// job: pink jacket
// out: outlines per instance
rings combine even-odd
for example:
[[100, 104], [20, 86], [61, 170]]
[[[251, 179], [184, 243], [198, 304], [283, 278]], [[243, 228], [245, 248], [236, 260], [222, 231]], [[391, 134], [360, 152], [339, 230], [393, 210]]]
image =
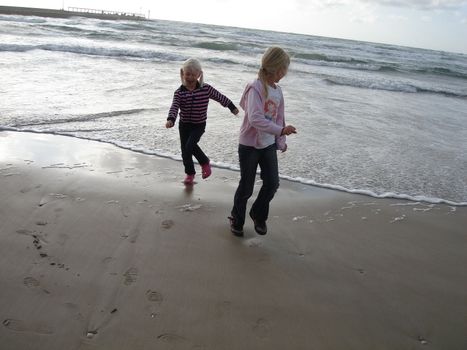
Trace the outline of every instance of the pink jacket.
[[264, 115], [264, 109], [265, 99], [263, 95], [264, 89], [262, 83], [259, 79], [257, 79], [246, 86], [240, 101], [241, 108], [246, 112], [240, 130], [239, 144], [250, 146], [257, 148], [264, 148], [259, 144], [258, 131], [259, 130], [275, 135], [277, 148], [280, 150], [285, 150], [286, 144], [286, 135], [281, 136], [282, 129], [285, 125], [284, 106], [284, 101], [282, 91], [278, 85], [276, 85], [279, 90], [281, 97], [281, 101], [278, 110], [276, 122], [266, 119]]

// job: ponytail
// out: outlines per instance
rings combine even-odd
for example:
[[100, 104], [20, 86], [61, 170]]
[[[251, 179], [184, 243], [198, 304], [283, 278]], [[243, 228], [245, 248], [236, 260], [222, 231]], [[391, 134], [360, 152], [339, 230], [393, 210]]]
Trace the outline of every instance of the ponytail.
[[282, 48], [278, 47], [269, 47], [265, 52], [262, 57], [261, 66], [258, 73], [258, 78], [262, 83], [264, 90], [264, 96], [268, 98], [268, 77], [274, 74], [281, 69], [287, 69], [290, 63], [290, 57]]

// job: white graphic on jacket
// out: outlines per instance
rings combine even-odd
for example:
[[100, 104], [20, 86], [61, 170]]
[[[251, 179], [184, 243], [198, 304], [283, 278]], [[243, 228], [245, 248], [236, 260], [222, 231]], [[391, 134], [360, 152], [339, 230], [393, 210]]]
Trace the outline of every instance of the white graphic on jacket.
[[264, 108], [265, 118], [267, 119], [275, 122], [277, 117], [277, 111], [278, 107], [276, 103], [272, 100], [271, 99], [267, 99], [265, 103]]
[[[268, 96], [264, 103], [264, 117], [274, 123], [277, 123], [278, 110], [280, 102], [281, 96], [278, 89], [273, 88], [268, 86]], [[275, 135], [260, 131], [258, 132], [259, 142], [262, 148], [269, 146], [275, 143]]]

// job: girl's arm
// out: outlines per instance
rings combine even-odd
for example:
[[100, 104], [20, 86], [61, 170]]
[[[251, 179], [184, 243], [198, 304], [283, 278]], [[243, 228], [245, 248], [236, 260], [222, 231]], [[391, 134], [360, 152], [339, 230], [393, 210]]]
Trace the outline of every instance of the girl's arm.
[[180, 97], [177, 90], [174, 94], [172, 104], [169, 110], [166, 126], [169, 127], [169, 122], [171, 122], [173, 127], [176, 120], [178, 113], [180, 105]]
[[[278, 110], [277, 124], [282, 126], [282, 128], [280, 136], [276, 136], [276, 142], [277, 148], [283, 152], [287, 151], [286, 136], [297, 132], [294, 126], [285, 124], [285, 107], [284, 100], [283, 96], [282, 96], [280, 102]], [[281, 94], [282, 95], [282, 91]]]
[[234, 114], [238, 114], [238, 110], [237, 108], [232, 101], [213, 87], [207, 84], [204, 85], [208, 85], [209, 93], [209, 97], [214, 100], [218, 102], [224, 107], [228, 107], [230, 111]]
[[282, 128], [281, 133], [278, 137], [276, 134], [276, 145], [278, 149], [279, 150], [283, 152], [287, 150], [286, 138], [286, 134], [284, 133], [285, 125], [285, 109], [283, 96], [282, 95], [278, 109], [277, 124], [281, 126]]

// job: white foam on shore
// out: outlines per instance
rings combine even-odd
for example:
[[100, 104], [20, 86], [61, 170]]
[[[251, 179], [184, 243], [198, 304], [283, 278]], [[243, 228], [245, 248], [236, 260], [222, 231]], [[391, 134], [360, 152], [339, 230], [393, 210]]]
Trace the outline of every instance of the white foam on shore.
[[[434, 204], [447, 204], [455, 207], [460, 206], [467, 206], [467, 202], [455, 202], [447, 199], [431, 197], [420, 195], [415, 195], [403, 194], [392, 192], [376, 193], [367, 189], [351, 189], [338, 185], [323, 183], [319, 183], [313, 180], [300, 177], [293, 177], [281, 174], [280, 178], [288, 181], [301, 183], [307, 185], [329, 189], [356, 194], [364, 195], [375, 198], [390, 198], [407, 200], [413, 202], [422, 202]], [[81, 139], [100, 142], [113, 145], [123, 149], [147, 155], [151, 155], [174, 160], [181, 161], [181, 157], [164, 152], [156, 151], [151, 151], [138, 147], [132, 147], [127, 144], [94, 138], [79, 137], [75, 135], [67, 133], [62, 133], [50, 131], [40, 131], [33, 129], [21, 129], [10, 127], [6, 127], [0, 126], [0, 131], [7, 131], [54, 135], [71, 137]], [[221, 162], [210, 162], [213, 167], [235, 171], [239, 171], [240, 170], [238, 166]]]

